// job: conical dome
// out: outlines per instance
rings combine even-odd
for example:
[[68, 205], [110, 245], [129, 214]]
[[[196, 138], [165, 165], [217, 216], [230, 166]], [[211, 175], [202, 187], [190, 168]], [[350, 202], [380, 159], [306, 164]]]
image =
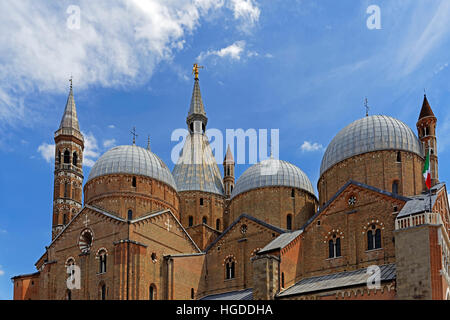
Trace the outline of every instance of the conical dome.
[[177, 186], [177, 191], [201, 191], [224, 195], [224, 188], [222, 178], [218, 167], [209, 144], [207, 136], [203, 134], [193, 133], [187, 135], [185, 143], [180, 157], [172, 172], [174, 178]]
[[189, 129], [182, 152], [179, 159], [172, 172], [177, 186], [178, 191], [201, 191], [224, 195], [224, 188], [222, 178], [205, 132], [207, 120], [200, 91], [198, 76], [195, 80], [190, 106], [186, 121]]

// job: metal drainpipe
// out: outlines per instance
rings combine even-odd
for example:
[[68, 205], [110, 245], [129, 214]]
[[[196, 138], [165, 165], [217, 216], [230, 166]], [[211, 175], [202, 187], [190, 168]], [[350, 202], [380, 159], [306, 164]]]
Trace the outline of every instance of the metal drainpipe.
[[126, 293], [126, 300], [129, 300], [129, 268], [130, 256], [129, 258], [130, 252], [130, 244], [129, 240], [130, 232], [130, 222], [128, 219], [128, 229], [127, 254], [127, 276], [126, 283], [127, 281], [126, 288], [127, 292]]
[[[278, 261], [278, 294], [281, 290], [280, 280], [281, 264], [281, 249], [280, 251], [280, 255]], [[275, 295], [276, 295], [275, 293], [274, 297], [275, 299]]]

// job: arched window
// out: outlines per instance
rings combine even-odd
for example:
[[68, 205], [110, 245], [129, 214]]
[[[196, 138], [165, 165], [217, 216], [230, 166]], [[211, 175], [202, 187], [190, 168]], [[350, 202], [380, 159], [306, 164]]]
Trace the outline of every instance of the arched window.
[[78, 156], [76, 152], [75, 153], [74, 151], [73, 156], [72, 162], [74, 166], [77, 166]]
[[372, 225], [370, 230], [367, 233], [367, 246], [368, 250], [380, 249], [381, 247], [381, 230], [374, 225]]
[[131, 209], [129, 209], [128, 212], [128, 220], [132, 220], [133, 218], [133, 213]]
[[398, 180], [395, 180], [392, 184], [392, 193], [394, 194], [398, 194], [399, 184]]
[[189, 216], [188, 220], [188, 224], [189, 226], [193, 226], [193, 216]]
[[231, 168], [227, 167], [227, 176], [230, 176], [230, 169]]
[[203, 198], [200, 198], [200, 205], [203, 206], [204, 205], [204, 201]]
[[291, 189], [291, 197], [293, 197], [294, 199], [295, 195], [295, 189]]
[[220, 219], [217, 219], [216, 222], [216, 230], [220, 230]]
[[66, 225], [67, 223], [67, 216], [65, 212], [63, 215], [63, 225]]
[[71, 291], [72, 290], [68, 289], [66, 291], [66, 300], [72, 300], [72, 296]]
[[333, 258], [340, 257], [341, 255], [341, 245], [340, 238], [335, 235], [333, 235], [333, 238], [329, 240], [328, 245], [329, 243], [329, 258]]
[[61, 153], [59, 150], [57, 151], [58, 155], [57, 160], [58, 158], [58, 164], [61, 164]]
[[132, 187], [136, 187], [137, 183], [136, 182], [136, 177], [133, 177], [132, 180]]
[[65, 182], [64, 189], [64, 198], [68, 198], [69, 196], [69, 183], [67, 182]]
[[70, 164], [70, 153], [67, 149], [64, 153], [64, 163], [66, 164]]
[[106, 251], [104, 250], [102, 250], [98, 253], [99, 257], [99, 273], [104, 273], [106, 272], [107, 262], [107, 258]]
[[397, 160], [395, 161], [399, 162], [403, 161], [401, 159], [401, 152], [397, 152]]
[[231, 258], [227, 258], [225, 265], [226, 269], [225, 271], [226, 273], [226, 279], [234, 279], [235, 277], [235, 261]]
[[207, 224], [207, 218], [205, 215], [202, 219], [202, 223], [205, 224]]
[[102, 284], [100, 290], [100, 296], [101, 300], [106, 300], [106, 285], [104, 284]]
[[377, 229], [375, 233], [375, 248], [377, 249], [381, 248], [381, 230], [379, 229]]
[[153, 284], [151, 284], [149, 288], [149, 300], [156, 300], [157, 296], [156, 295], [156, 286]]
[[230, 192], [234, 191], [233, 190], [233, 185], [231, 185], [230, 190], [231, 188]]
[[285, 279], [284, 272], [282, 272], [281, 277], [281, 287], [284, 288], [285, 286]]
[[195, 293], [194, 288], [191, 288], [191, 299], [194, 299], [195, 295]]
[[288, 230], [292, 230], [292, 215], [290, 214], [288, 214], [286, 218], [286, 227]]

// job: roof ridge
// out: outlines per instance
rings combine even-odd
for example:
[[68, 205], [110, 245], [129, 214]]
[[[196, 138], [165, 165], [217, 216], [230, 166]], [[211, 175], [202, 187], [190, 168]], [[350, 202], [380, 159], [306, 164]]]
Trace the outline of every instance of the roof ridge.
[[261, 220], [245, 213], [242, 213], [239, 217], [232, 222], [218, 237], [205, 248], [204, 252], [206, 252], [210, 250], [215, 244], [229, 232], [241, 219], [246, 218], [252, 221], [262, 225], [272, 230], [282, 234], [287, 232], [286, 231], [286, 230], [281, 229], [268, 223]]

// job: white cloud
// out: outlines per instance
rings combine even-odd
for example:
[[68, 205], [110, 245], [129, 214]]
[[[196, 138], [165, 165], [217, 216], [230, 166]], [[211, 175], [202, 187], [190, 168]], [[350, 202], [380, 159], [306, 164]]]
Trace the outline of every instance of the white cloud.
[[445, 69], [448, 68], [449, 64], [448, 61], [447, 63], [440, 65], [435, 69], [434, 73], [435, 75], [441, 72]]
[[0, 234], [5, 234], [8, 232], [6, 230], [2, 229], [0, 229]]
[[115, 128], [115, 125], [111, 124], [112, 125], [108, 125], [108, 128], [113, 129]]
[[96, 139], [92, 133], [82, 133], [84, 137], [84, 147], [85, 145], [84, 154], [83, 165], [88, 167], [92, 167], [94, 165], [95, 161], [99, 156], [100, 155], [100, 151]]
[[426, 57], [431, 52], [442, 44], [443, 41], [448, 39], [448, 33], [450, 32], [450, 28], [448, 28], [448, 17], [450, 14], [450, 1], [443, 0], [435, 7], [436, 2], [431, 5], [427, 2], [418, 6], [418, 12], [422, 21], [426, 11], [427, 13], [431, 7], [433, 11], [429, 17], [426, 17], [428, 22], [425, 28], [421, 23], [417, 23], [415, 19], [410, 19], [414, 25], [409, 28], [411, 31], [410, 36], [404, 44], [402, 50], [399, 50], [399, 61], [403, 62], [402, 67], [403, 71], [403, 75], [407, 75], [414, 71]]
[[[84, 133], [83, 131], [84, 141], [83, 166], [91, 167], [94, 165], [95, 161], [100, 155], [101, 151], [98, 146], [97, 140], [92, 133]], [[49, 144], [44, 142], [38, 147], [38, 151], [41, 155], [44, 160], [49, 163], [54, 163], [55, 148], [55, 144]], [[115, 144], [115, 139], [108, 140], [104, 140], [109, 142], [110, 144], [112, 140]], [[105, 142], [103, 147], [107, 147], [105, 144]]]
[[323, 150], [323, 146], [321, 144], [315, 143], [317, 142], [312, 143], [308, 141], [304, 141], [304, 142], [301, 147], [301, 150], [304, 152], [310, 152], [319, 151]]
[[116, 144], [116, 140], [114, 139], [107, 139], [109, 140], [104, 140], [103, 143], [103, 147], [105, 148], [109, 148], [115, 145]]
[[210, 56], [217, 56], [221, 58], [229, 58], [235, 60], [240, 60], [241, 56], [245, 49], [246, 42], [242, 40], [240, 40], [224, 48], [217, 50], [208, 50], [206, 53], [202, 52], [197, 58], [200, 62]]
[[[260, 11], [255, 0], [137, 0], [80, 0], [76, 2], [80, 9], [80, 29], [68, 29], [67, 24], [73, 13], [67, 13], [68, 3], [64, 1], [41, 1], [24, 0], [20, 1], [0, 1], [0, 92], [0, 125], [23, 125], [25, 121], [36, 117], [24, 117], [36, 108], [39, 114], [43, 107], [27, 103], [27, 98], [38, 92], [66, 93], [70, 74], [74, 76], [74, 86], [79, 90], [93, 86], [114, 87], [119, 88], [142, 84], [150, 78], [159, 62], [172, 59], [174, 54], [185, 47], [185, 37], [192, 34], [198, 27], [201, 19], [215, 16], [217, 20], [231, 11], [238, 27], [248, 28], [258, 22]], [[221, 14], [211, 15], [212, 11], [216, 11]]]
[[54, 162], [55, 149], [55, 145], [53, 144], [42, 143], [38, 148], [37, 152], [38, 151], [47, 163], [52, 163]]
[[230, 5], [233, 11], [235, 19], [240, 19], [244, 21], [244, 23], [241, 27], [241, 29], [248, 32], [250, 28], [254, 26], [259, 19], [260, 14], [260, 10], [257, 5], [256, 1], [252, 0], [231, 0]]

